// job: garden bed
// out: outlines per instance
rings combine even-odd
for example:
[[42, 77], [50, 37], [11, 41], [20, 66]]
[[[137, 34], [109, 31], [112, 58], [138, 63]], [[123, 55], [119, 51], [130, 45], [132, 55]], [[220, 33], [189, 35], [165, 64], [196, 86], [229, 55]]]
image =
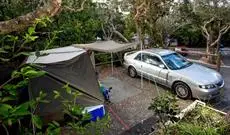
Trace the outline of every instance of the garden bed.
[[225, 113], [208, 106], [203, 102], [196, 100], [186, 108], [182, 110], [180, 114], [176, 115], [177, 118], [179, 118], [179, 121], [173, 124], [171, 124], [167, 130], [167, 134], [172, 135], [190, 134], [195, 135], [229, 135], [230, 133], [230, 117]]

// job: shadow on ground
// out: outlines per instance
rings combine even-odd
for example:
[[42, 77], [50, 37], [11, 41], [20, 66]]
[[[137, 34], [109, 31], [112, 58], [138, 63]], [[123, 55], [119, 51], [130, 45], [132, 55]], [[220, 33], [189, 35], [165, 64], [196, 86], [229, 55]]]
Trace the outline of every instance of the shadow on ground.
[[155, 129], [155, 125], [152, 124], [157, 123], [157, 119], [155, 117], [151, 117], [147, 119], [140, 123], [139, 123], [130, 129], [122, 133], [121, 135], [147, 135], [154, 131]]

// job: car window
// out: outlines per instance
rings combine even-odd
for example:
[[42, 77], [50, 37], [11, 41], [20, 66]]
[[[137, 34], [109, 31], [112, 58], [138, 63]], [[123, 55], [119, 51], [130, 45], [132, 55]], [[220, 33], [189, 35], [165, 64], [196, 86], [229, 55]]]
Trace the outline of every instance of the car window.
[[[148, 64], [149, 64], [156, 66], [160, 66], [158, 65], [163, 64], [160, 59], [156, 56], [155, 56], [148, 54], [142, 53], [140, 53], [133, 59], [137, 60], [142, 61]], [[142, 59], [141, 57], [142, 54]]]
[[[144, 53], [140, 53], [133, 59], [145, 62], [147, 60], [147, 57], [148, 57], [147, 54]], [[141, 55], [143, 55], [141, 56]], [[142, 58], [141, 58], [142, 57]]]
[[141, 60], [141, 53], [140, 53], [133, 59], [137, 60]]
[[177, 70], [185, 68], [191, 65], [192, 65], [192, 63], [188, 61], [180, 55], [176, 53], [171, 53], [173, 54], [170, 54], [163, 56], [162, 57], [163, 60], [166, 64], [171, 70]]
[[160, 59], [156, 56], [150, 55], [148, 55], [147, 60], [145, 62], [152, 65], [157, 66], [161, 65], [162, 63]]

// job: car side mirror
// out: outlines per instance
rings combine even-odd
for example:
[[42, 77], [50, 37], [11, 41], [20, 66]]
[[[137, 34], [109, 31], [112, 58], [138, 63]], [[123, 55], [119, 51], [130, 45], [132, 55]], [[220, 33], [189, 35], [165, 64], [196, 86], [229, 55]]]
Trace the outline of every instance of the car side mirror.
[[163, 69], [165, 69], [166, 68], [164, 64], [160, 64], [159, 67]]

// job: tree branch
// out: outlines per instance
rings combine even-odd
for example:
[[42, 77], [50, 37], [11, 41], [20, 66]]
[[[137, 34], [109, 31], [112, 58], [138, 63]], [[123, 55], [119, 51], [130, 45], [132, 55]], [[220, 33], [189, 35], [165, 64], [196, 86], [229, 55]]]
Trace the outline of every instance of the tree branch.
[[110, 41], [112, 39], [113, 33], [113, 29], [112, 28], [108, 28], [110, 29], [108, 30], [110, 34], [109, 39]]
[[207, 29], [206, 26], [201, 26], [202, 30], [202, 34], [207, 38], [211, 35], [209, 34]]
[[6, 126], [4, 125], [6, 124], [2, 124], [3, 127], [6, 132], [6, 135], [9, 135], [9, 132]]
[[230, 30], [230, 25], [228, 25], [226, 26], [219, 31], [219, 33], [218, 38], [209, 46], [211, 47], [215, 46], [220, 40], [223, 35], [227, 32], [228, 32], [229, 28]]
[[206, 27], [209, 23], [210, 23], [214, 21], [215, 19], [215, 17], [213, 17], [203, 25]]
[[229, 28], [230, 30], [230, 25], [225, 26], [224, 28], [222, 28], [220, 32], [223, 34], [221, 35], [223, 35], [228, 32]]
[[138, 19], [141, 15], [140, 11], [145, 5], [145, 0], [141, 5], [136, 8], [136, 13], [134, 17], [134, 20], [138, 20]]
[[120, 32], [116, 30], [115, 26], [112, 24], [111, 24], [113, 32], [114, 33], [116, 34], [127, 43], [129, 43], [129, 42]]
[[121, 38], [127, 43], [129, 43], [129, 42], [119, 31], [115, 30], [113, 32], [119, 36]]
[[81, 3], [81, 7], [79, 9], [75, 9], [67, 6], [64, 6], [64, 9], [72, 12], [79, 12], [83, 10], [84, 10], [84, 6], [87, 0], [85, 0]]
[[43, 6], [44, 7], [38, 7], [37, 10], [34, 11], [18, 17], [10, 20], [0, 22], [0, 34], [5, 34], [17, 31], [19, 31], [23, 30], [28, 27], [34, 24], [35, 19], [38, 18], [47, 17], [45, 16], [51, 17], [57, 14], [60, 9], [62, 1], [63, 0], [50, 0], [48, 4]]
[[208, 37], [204, 31], [202, 31], [202, 35], [207, 39], [208, 39]]
[[104, 26], [105, 25], [101, 24], [102, 32], [103, 30], [104, 35], [106, 38], [107, 40], [108, 37], [105, 31]]
[[210, 47], [212, 47], [216, 45], [220, 40], [222, 36], [219, 32], [218, 38], [214, 41], [214, 42], [210, 44]]
[[208, 21], [202, 26], [201, 27], [204, 33], [203, 32], [203, 36], [205, 33], [206, 36], [204, 37], [209, 38], [210, 36], [210, 35], [207, 29], [207, 25], [212, 22], [213, 22], [215, 18], [214, 17], [212, 18]]

